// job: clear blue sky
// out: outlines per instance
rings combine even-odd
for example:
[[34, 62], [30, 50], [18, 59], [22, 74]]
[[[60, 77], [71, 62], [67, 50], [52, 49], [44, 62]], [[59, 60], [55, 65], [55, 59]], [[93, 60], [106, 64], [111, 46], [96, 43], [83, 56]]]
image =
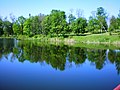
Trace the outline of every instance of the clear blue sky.
[[65, 11], [66, 12], [66, 16], [69, 12], [69, 11], [71, 8], [76, 9], [80, 9], [84, 10], [84, 17], [88, 18], [91, 14], [91, 11], [95, 11], [98, 7], [102, 6], [109, 14], [110, 16], [113, 15], [117, 16], [120, 8], [120, 0], [0, 0], [0, 16], [6, 17], [4, 16], [9, 16], [10, 13], [12, 13], [17, 17], [23, 15], [24, 17], [28, 17], [29, 13], [31, 13], [31, 15], [38, 15], [39, 13], [48, 14], [49, 14], [52, 9], [56, 9]]

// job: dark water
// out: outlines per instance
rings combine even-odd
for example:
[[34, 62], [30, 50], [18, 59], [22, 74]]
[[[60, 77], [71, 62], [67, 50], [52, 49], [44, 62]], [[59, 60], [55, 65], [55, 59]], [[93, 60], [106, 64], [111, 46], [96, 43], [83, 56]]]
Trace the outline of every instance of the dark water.
[[75, 47], [64, 45], [53, 45], [35, 42], [22, 41], [18, 41], [14, 39], [0, 39], [0, 90], [113, 90], [116, 86], [120, 84], [120, 50], [100, 49], [91, 49], [85, 48]]

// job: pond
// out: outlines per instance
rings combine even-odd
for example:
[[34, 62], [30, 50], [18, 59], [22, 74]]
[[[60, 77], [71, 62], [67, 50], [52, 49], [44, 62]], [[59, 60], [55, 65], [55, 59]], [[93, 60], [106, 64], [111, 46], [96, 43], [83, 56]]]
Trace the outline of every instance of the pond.
[[88, 48], [80, 47], [68, 46], [63, 44], [61, 45], [56, 45], [52, 44], [28, 41], [21, 41], [14, 39], [0, 39], [0, 90], [113, 90], [116, 86], [120, 84], [120, 50], [118, 49], [110, 50], [112, 49], [100, 49]]

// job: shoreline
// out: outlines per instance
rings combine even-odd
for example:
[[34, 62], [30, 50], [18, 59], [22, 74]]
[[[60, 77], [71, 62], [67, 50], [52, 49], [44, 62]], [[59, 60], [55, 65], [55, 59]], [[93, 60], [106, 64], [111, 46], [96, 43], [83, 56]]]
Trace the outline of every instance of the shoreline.
[[80, 44], [93, 44], [97, 45], [101, 44], [106, 45], [112, 45], [120, 47], [120, 36], [116, 35], [111, 35], [113, 36], [107, 35], [96, 35], [82, 36], [76, 36], [64, 38], [62, 37], [49, 37], [45, 36], [37, 35], [37, 38], [36, 36], [32, 37], [30, 37], [23, 35], [18, 35], [20, 36], [15, 37], [17, 36], [13, 36], [5, 37], [6, 36], [0, 37], [1, 38], [15, 38], [19, 40], [28, 40], [32, 41], [35, 40], [33, 41], [44, 42], [57, 43], [61, 43], [69, 45]]

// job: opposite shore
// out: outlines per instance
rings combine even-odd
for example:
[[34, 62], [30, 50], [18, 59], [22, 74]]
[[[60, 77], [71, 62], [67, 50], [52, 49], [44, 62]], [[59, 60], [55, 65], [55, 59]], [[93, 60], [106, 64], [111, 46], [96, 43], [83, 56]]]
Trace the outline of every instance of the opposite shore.
[[52, 37], [40, 35], [36, 35], [32, 37], [27, 36], [23, 35], [16, 36], [4, 37], [4, 36], [0, 38], [15, 38], [21, 40], [36, 40], [40, 42], [44, 42], [59, 43], [63, 43], [68, 45], [72, 45], [81, 43], [90, 44], [98, 44], [111, 45], [118, 46], [119, 48], [120, 44], [120, 35], [116, 35], [112, 34], [114, 35], [110, 35], [107, 33], [103, 33], [105, 34], [98, 34], [84, 35], [86, 34], [79, 36], [70, 36], [65, 38], [63, 37]]

